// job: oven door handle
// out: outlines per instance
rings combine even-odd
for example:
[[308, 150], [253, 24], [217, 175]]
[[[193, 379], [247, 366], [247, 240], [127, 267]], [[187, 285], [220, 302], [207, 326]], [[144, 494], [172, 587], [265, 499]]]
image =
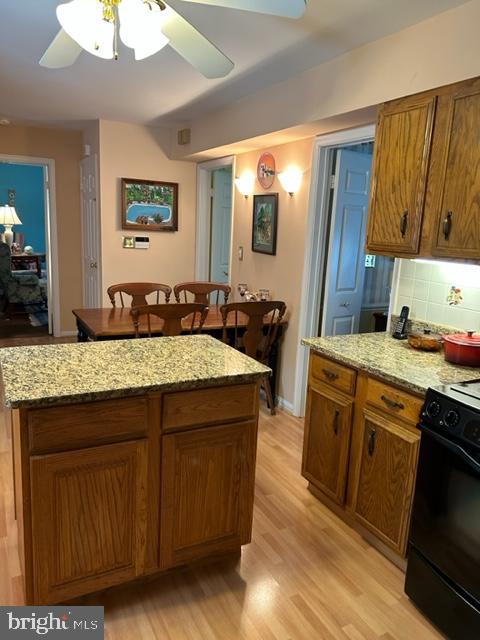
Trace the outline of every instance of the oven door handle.
[[419, 423], [418, 427], [424, 432], [434, 439], [443, 446], [447, 448], [452, 452], [459, 457], [471, 468], [478, 474], [480, 474], [480, 463], [471, 456], [459, 445], [449, 440], [431, 429], [425, 425]]

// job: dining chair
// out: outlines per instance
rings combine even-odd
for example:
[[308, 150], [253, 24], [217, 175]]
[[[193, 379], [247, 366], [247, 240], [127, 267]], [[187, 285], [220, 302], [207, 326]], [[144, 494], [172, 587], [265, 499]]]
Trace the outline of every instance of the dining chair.
[[172, 290], [170, 286], [158, 283], [138, 282], [133, 283], [123, 283], [112, 285], [106, 290], [113, 307], [117, 306], [116, 305], [115, 297], [118, 292], [122, 308], [125, 306], [123, 296], [125, 294], [132, 297], [131, 307], [143, 305], [147, 305], [147, 301], [146, 296], [156, 292], [156, 304], [160, 304], [160, 291], [164, 294], [166, 303], [169, 303]]
[[[151, 320], [151, 315], [164, 321], [159, 333], [163, 336], [178, 336], [183, 332], [187, 332], [191, 334], [200, 332], [207, 316], [209, 310], [207, 305], [199, 303], [180, 303], [175, 305], [167, 304], [141, 305], [141, 306], [132, 307], [131, 313], [135, 331], [135, 337], [139, 338], [141, 333], [140, 328], [140, 322], [142, 317], [147, 316], [148, 337], [152, 337]], [[185, 321], [191, 316], [188, 323]]]
[[220, 292], [223, 292], [224, 303], [228, 303], [228, 298], [231, 292], [231, 287], [222, 283], [211, 282], [207, 281], [196, 281], [192, 282], [186, 282], [180, 283], [174, 286], [174, 295], [178, 304], [181, 298], [181, 294], [183, 293], [184, 303], [188, 302], [188, 294], [192, 294], [194, 297], [194, 302], [207, 304], [211, 304], [211, 294], [216, 292], [216, 299], [215, 304], [218, 305]]
[[[286, 304], [282, 301], [255, 301], [249, 302], [229, 303], [221, 306], [220, 311], [222, 316], [223, 330], [222, 338], [224, 342], [262, 363], [268, 366], [270, 354], [278, 334], [280, 324], [286, 312]], [[269, 378], [264, 378], [262, 385], [266, 394], [268, 406], [272, 415], [275, 415], [275, 406]], [[228, 318], [233, 314], [233, 323], [227, 327]], [[229, 337], [233, 327], [233, 342]], [[245, 324], [245, 315], [247, 319]]]

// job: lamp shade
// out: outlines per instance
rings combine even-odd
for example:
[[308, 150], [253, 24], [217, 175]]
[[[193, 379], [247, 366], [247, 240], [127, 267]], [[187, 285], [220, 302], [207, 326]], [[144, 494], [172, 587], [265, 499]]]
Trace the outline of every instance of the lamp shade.
[[301, 170], [297, 167], [293, 166], [289, 166], [283, 173], [277, 174], [283, 188], [291, 195], [295, 194], [300, 188], [302, 180], [303, 174]]
[[155, 54], [168, 44], [169, 40], [162, 32], [162, 26], [166, 18], [172, 13], [169, 8], [161, 9], [157, 4], [148, 4], [140, 0], [122, 0], [119, 6], [120, 30], [120, 37], [124, 44], [135, 50], [135, 59], [140, 60]]
[[95, 56], [111, 60], [114, 56], [114, 37], [115, 27], [113, 22], [104, 20], [103, 13], [103, 4], [97, 0], [71, 0], [71, 2], [59, 5], [56, 11], [59, 22], [68, 35], [84, 49]]
[[235, 178], [235, 184], [239, 192], [247, 198], [247, 197], [253, 193], [255, 182], [255, 177], [253, 173], [246, 171], [239, 177]]
[[9, 205], [0, 206], [0, 224], [12, 226], [10, 225], [21, 224], [22, 223], [18, 216], [14, 207]]

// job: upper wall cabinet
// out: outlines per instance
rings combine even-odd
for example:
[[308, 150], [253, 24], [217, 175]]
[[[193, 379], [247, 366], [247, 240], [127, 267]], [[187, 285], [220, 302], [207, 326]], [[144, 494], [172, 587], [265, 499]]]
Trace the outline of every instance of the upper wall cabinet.
[[433, 256], [480, 259], [480, 82], [461, 87], [454, 87], [452, 91], [439, 97], [438, 112], [438, 131], [434, 150], [437, 163], [432, 163], [430, 178], [430, 190], [426, 214], [436, 220], [433, 237], [432, 252]]
[[384, 104], [380, 110], [377, 129], [367, 242], [367, 251], [402, 257], [442, 257], [456, 259], [480, 260], [480, 78], [459, 83]]
[[367, 242], [372, 252], [391, 252], [395, 254], [409, 254], [418, 252], [422, 222], [435, 107], [436, 96], [416, 96], [383, 105], [380, 112], [377, 132]]

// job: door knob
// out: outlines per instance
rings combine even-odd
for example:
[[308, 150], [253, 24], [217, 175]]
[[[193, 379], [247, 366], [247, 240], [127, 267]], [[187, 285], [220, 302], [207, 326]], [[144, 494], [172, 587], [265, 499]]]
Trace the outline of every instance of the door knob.
[[92, 261], [91, 263], [90, 261], [90, 268], [95, 269], [97, 268], [97, 263], [96, 261]]
[[346, 308], [347, 308], [351, 305], [350, 304], [349, 302], [344, 302], [339, 305], [340, 306]]

